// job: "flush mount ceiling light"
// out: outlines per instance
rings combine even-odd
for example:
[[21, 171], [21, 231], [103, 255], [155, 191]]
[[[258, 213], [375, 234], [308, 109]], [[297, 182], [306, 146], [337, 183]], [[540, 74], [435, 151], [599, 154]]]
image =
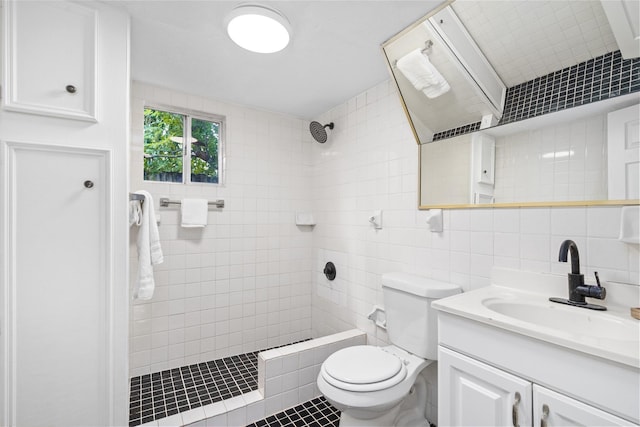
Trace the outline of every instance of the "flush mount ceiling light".
[[272, 53], [277, 52], [283, 49], [288, 45], [290, 38], [290, 25], [287, 19], [276, 10], [264, 6], [256, 5], [240, 5], [231, 11], [225, 20], [228, 34], [233, 41], [244, 49], [259, 53]]

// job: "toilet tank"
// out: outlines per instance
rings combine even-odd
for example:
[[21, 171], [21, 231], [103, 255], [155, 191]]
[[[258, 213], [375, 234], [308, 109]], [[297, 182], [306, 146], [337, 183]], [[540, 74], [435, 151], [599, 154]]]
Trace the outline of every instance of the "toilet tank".
[[431, 302], [435, 300], [459, 293], [461, 289], [456, 285], [408, 273], [387, 273], [382, 276], [383, 297], [385, 309], [387, 333], [392, 344], [420, 357], [433, 360], [437, 360], [437, 317], [436, 310], [431, 307]]

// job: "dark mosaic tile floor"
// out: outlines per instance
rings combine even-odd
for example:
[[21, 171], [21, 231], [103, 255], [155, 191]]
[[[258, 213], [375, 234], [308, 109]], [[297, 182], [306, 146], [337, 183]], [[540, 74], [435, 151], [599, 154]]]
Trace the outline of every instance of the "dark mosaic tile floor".
[[339, 427], [340, 412], [335, 408], [323, 397], [319, 397], [312, 400], [274, 415], [268, 417], [251, 424], [246, 427]]
[[257, 389], [257, 351], [240, 355], [136, 377], [131, 379], [129, 426], [135, 426], [181, 412], [240, 395]]
[[130, 383], [130, 394], [129, 427], [135, 426], [219, 401], [257, 390], [258, 367], [257, 359], [259, 351], [229, 357], [131, 378]]

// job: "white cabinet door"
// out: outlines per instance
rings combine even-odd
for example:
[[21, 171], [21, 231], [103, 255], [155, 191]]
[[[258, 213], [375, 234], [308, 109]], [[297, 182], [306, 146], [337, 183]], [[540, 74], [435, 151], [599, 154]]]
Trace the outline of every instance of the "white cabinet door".
[[636, 105], [612, 112], [608, 114], [607, 128], [608, 136], [607, 140], [608, 154], [608, 200], [635, 199], [640, 199], [640, 103]]
[[113, 349], [110, 276], [111, 272], [109, 224], [110, 220], [109, 155], [106, 151], [49, 146], [33, 144], [4, 143], [4, 166], [2, 181], [7, 183], [6, 199], [8, 240], [8, 273], [0, 288], [0, 320], [2, 340], [0, 344], [0, 382], [7, 392], [0, 413], [0, 424], [10, 426], [105, 426], [110, 424], [110, 411], [113, 404], [112, 383], [117, 374], [111, 356]]
[[640, 57], [640, 3], [636, 0], [601, 0], [601, 4], [604, 10], [619, 48], [622, 54], [625, 59]]
[[438, 394], [439, 408], [438, 412], [439, 426], [490, 426], [494, 427], [503, 426], [531, 426], [531, 420], [532, 384], [527, 381], [445, 348], [439, 346], [438, 361], [439, 389]]
[[537, 385], [533, 385], [533, 391], [534, 425], [538, 425], [542, 427], [571, 426], [571, 427], [586, 426], [629, 426], [633, 424], [630, 422], [566, 396]]
[[17, 111], [92, 121], [96, 121], [97, 10], [73, 2], [61, 1], [6, 1], [4, 5], [4, 64], [3, 101], [5, 109]]

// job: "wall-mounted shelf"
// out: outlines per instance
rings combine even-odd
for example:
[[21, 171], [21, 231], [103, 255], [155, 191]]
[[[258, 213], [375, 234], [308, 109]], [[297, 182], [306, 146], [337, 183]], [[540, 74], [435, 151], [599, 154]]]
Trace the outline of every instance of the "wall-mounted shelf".
[[312, 213], [308, 212], [297, 212], [296, 214], [295, 221], [296, 225], [311, 226], [317, 225], [316, 224], [316, 223]]

